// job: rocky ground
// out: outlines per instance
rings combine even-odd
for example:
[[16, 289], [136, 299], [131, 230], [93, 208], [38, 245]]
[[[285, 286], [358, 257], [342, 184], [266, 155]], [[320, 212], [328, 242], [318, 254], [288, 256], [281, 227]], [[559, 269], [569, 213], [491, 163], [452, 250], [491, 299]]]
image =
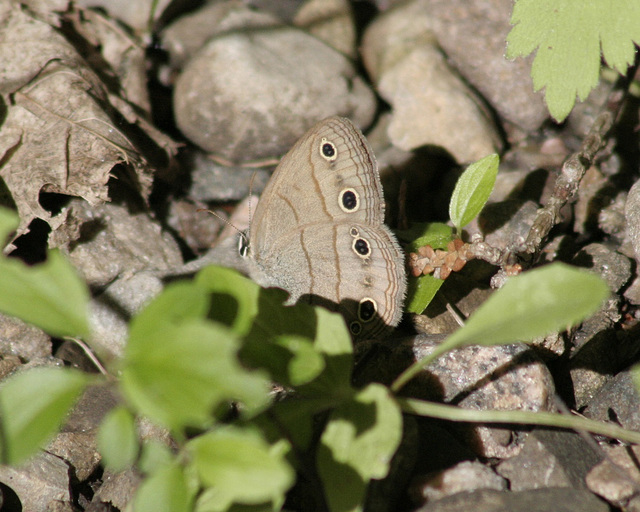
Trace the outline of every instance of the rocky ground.
[[[318, 1], [217, 1], [205, 3], [160, 0], [149, 30], [150, 1], [122, 1], [9, 0], [0, 5], [0, 149], [1, 203], [20, 213], [20, 226], [8, 250], [31, 263], [42, 261], [47, 247], [62, 249], [92, 290], [93, 350], [106, 360], [117, 359], [127, 338], [126, 319], [162, 288], [164, 276], [177, 273], [202, 258], [235, 266], [236, 231], [223, 220], [242, 230], [249, 223], [248, 192], [260, 195], [278, 158], [314, 123], [333, 114], [348, 117], [364, 131], [376, 153], [387, 200], [388, 224], [405, 228], [416, 222], [446, 221], [450, 193], [463, 166], [494, 152], [501, 155], [500, 173], [489, 205], [464, 236], [482, 235], [493, 247], [508, 248], [527, 235], [540, 207], [549, 203], [563, 161], [582, 147], [600, 112], [616, 115], [612, 130], [603, 134], [605, 147], [587, 168], [576, 197], [562, 208], [562, 219], [541, 247], [540, 262], [566, 261], [603, 275], [612, 290], [611, 300], [577, 329], [541, 340], [533, 346], [471, 347], [442, 358], [405, 392], [474, 409], [566, 410], [640, 431], [640, 402], [628, 369], [638, 360], [640, 220], [638, 97], [628, 97], [620, 106], [619, 86], [605, 81], [560, 126], [551, 121], [541, 94], [532, 92], [529, 59], [504, 59], [512, 0]], [[640, 477], [637, 448], [561, 430], [449, 423], [406, 416], [404, 440], [389, 477], [371, 487], [367, 510], [581, 511], [640, 510]], [[134, 472], [104, 473], [95, 445], [95, 427], [116, 398], [102, 388], [86, 394], [48, 450], [21, 469], [0, 467], [0, 483], [6, 510], [125, 510], [138, 478]], [[476, 261], [449, 278], [425, 314], [407, 318], [394, 338], [366, 346], [368, 353], [354, 375], [356, 382], [391, 381], [413, 358], [427, 352], [456, 325], [447, 304], [468, 316], [490, 293], [495, 266]], [[96, 371], [76, 344], [55, 340], [15, 319], [0, 318], [0, 376], [24, 367], [65, 363]], [[141, 426], [146, 435], [162, 437], [152, 426]]]

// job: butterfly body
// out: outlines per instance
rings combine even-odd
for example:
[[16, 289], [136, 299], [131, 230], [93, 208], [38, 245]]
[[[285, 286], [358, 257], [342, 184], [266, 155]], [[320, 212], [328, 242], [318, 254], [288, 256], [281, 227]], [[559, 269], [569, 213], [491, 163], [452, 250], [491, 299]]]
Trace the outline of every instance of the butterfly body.
[[277, 286], [290, 292], [290, 303], [302, 298], [334, 308], [343, 314], [352, 333], [357, 338], [374, 337], [400, 321], [406, 285], [403, 254], [393, 234], [384, 224], [384, 201], [375, 158], [364, 136], [349, 120], [333, 116], [319, 123], [308, 131], [283, 158], [262, 195], [251, 224], [247, 255], [250, 276], [263, 286]]

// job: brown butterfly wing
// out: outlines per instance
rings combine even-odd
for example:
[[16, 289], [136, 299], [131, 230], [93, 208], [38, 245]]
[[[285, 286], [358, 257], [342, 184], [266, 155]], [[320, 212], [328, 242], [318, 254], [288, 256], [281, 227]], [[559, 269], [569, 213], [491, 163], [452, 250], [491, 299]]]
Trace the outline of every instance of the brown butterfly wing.
[[337, 303], [356, 337], [373, 336], [386, 326], [397, 324], [400, 318], [405, 289], [404, 257], [393, 235], [384, 224], [384, 202], [375, 158], [365, 138], [348, 119], [333, 117], [319, 123], [303, 136], [281, 161], [263, 194], [254, 216], [250, 235], [248, 256], [252, 264], [252, 277], [264, 285], [281, 287], [289, 291], [293, 302], [302, 296], [316, 302]]

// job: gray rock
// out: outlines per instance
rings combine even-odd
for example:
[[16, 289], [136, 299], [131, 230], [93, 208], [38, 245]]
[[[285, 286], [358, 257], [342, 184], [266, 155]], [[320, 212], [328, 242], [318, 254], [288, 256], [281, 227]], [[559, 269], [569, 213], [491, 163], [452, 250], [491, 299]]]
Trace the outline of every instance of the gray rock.
[[356, 32], [351, 5], [347, 0], [307, 0], [300, 8], [293, 19], [293, 23], [342, 53], [354, 59], [357, 55], [356, 44]]
[[0, 354], [3, 356], [16, 356], [20, 358], [24, 361], [28, 361], [35, 358], [46, 357], [51, 356], [51, 340], [49, 336], [39, 329], [23, 322], [16, 318], [0, 314]]
[[627, 198], [625, 209], [627, 236], [631, 243], [636, 256], [636, 261], [640, 261], [640, 181], [638, 181], [630, 188]]
[[381, 96], [393, 106], [392, 119], [388, 129], [389, 138], [399, 148], [409, 150], [426, 145], [442, 146], [460, 162], [473, 161], [496, 151], [501, 145], [500, 138], [490, 118], [483, 110], [472, 92], [448, 65], [428, 27], [427, 16], [419, 3], [411, 2], [380, 16], [368, 27], [363, 38], [362, 53], [365, 65], [373, 79]]
[[468, 82], [472, 84], [495, 109], [503, 119], [527, 132], [536, 131], [549, 116], [542, 93], [534, 93], [531, 75], [532, 56], [511, 61], [505, 58], [506, 43], [505, 39], [512, 27], [510, 20], [513, 4], [511, 0], [420, 0], [419, 4], [430, 19], [430, 28], [455, 69], [459, 71]]
[[632, 273], [631, 263], [628, 258], [622, 255], [616, 251], [602, 244], [593, 243], [584, 247], [575, 257], [573, 261], [574, 264], [585, 267], [604, 278], [608, 285], [612, 293], [616, 293], [630, 280]]
[[[79, 6], [87, 8], [91, 7], [95, 8], [98, 7], [107, 10], [111, 15], [125, 23], [130, 27], [137, 30], [143, 30], [148, 28], [149, 21], [149, 17], [152, 12], [152, 6], [155, 0], [138, 0], [134, 2], [127, 0], [80, 0], [76, 2]], [[160, 17], [164, 10], [170, 2], [170, 0], [160, 0], [156, 2], [154, 14], [156, 20]]]
[[180, 17], [163, 30], [161, 36], [162, 47], [168, 52], [170, 59], [170, 64], [173, 70], [179, 69], [205, 44], [207, 40], [218, 34], [235, 30], [242, 29], [275, 26], [281, 25], [282, 21], [271, 14], [251, 8], [239, 0], [209, 2], [200, 8]]
[[109, 503], [118, 510], [125, 510], [128, 504], [131, 502], [136, 490], [142, 479], [141, 475], [133, 469], [129, 469], [119, 473], [112, 473], [106, 470], [103, 476], [103, 483], [96, 492], [91, 502], [92, 506], [96, 506], [101, 503]]
[[62, 433], [83, 432], [90, 432], [99, 427], [100, 423], [108, 411], [112, 409], [118, 402], [118, 394], [112, 389], [103, 385], [95, 385], [87, 388], [70, 414], [61, 430]]
[[605, 279], [613, 294], [596, 313], [585, 320], [572, 334], [573, 348], [570, 358], [570, 374], [573, 382], [576, 405], [578, 409], [587, 404], [597, 391], [606, 381], [608, 376], [618, 371], [622, 362], [622, 353], [611, 348], [620, 345], [614, 327], [621, 317], [620, 308], [620, 299], [617, 295], [618, 290], [631, 279], [631, 264], [627, 257], [601, 244], [590, 244], [582, 249], [574, 258], [573, 263], [588, 268]]
[[[553, 381], [547, 367], [539, 361], [533, 351], [523, 344], [495, 346], [473, 346], [454, 350], [442, 356], [406, 385], [403, 391], [410, 396], [458, 405], [464, 408], [482, 410], [513, 410], [546, 411], [551, 409], [554, 390]], [[408, 365], [430, 353], [443, 337], [441, 336], [418, 335], [401, 341], [395, 340], [374, 343], [367, 347], [371, 351], [361, 364], [357, 365], [354, 379], [359, 385], [373, 380], [389, 384]], [[460, 427], [461, 434], [475, 453], [487, 457], [503, 458], [513, 456], [521, 449], [523, 437], [507, 428], [477, 426]]]
[[131, 276], [121, 277], [108, 286], [104, 291], [91, 300], [90, 307], [90, 323], [93, 335], [91, 348], [95, 350], [100, 357], [109, 359], [121, 356], [128, 336], [128, 321], [131, 316], [138, 312], [154, 297], [162, 291], [164, 284], [157, 272], [140, 272]]
[[[603, 445], [603, 449], [607, 455], [606, 459], [592, 469], [586, 477], [586, 482], [589, 489], [606, 500], [613, 505], [623, 510], [633, 510], [630, 506], [630, 502], [638, 493], [640, 486], [640, 472], [637, 466], [637, 462], [640, 451], [637, 446], [611, 446]], [[633, 506], [637, 507], [638, 502]]]
[[221, 202], [238, 201], [248, 196], [250, 192], [258, 195], [265, 187], [270, 177], [272, 169], [240, 166], [230, 167], [219, 164], [201, 152], [194, 152], [188, 165], [192, 170], [190, 175], [191, 179], [191, 185], [188, 192], [189, 197], [197, 201], [209, 202], [214, 201]]
[[413, 482], [411, 492], [414, 501], [424, 503], [432, 502], [457, 493], [475, 491], [479, 489], [491, 489], [502, 491], [507, 489], [507, 483], [505, 479], [499, 476], [487, 466], [478, 462], [467, 461], [441, 471], [428, 474]]
[[86, 481], [93, 473], [100, 463], [101, 457], [97, 450], [96, 441], [96, 431], [84, 433], [80, 432], [66, 432], [57, 434], [47, 447], [47, 451], [55, 455], [68, 462], [73, 469], [76, 479], [80, 482]]
[[131, 213], [131, 207], [110, 203], [91, 207], [86, 201], [74, 199], [68, 208], [67, 222], [51, 235], [50, 242], [53, 247], [61, 247], [67, 254], [71, 262], [86, 282], [93, 286], [103, 286], [123, 275], [129, 276], [141, 270], [164, 271], [182, 265], [182, 256], [176, 243], [146, 211]]
[[497, 466], [497, 472], [510, 482], [510, 489], [516, 491], [545, 488], [568, 487], [579, 489], [586, 489], [585, 479], [589, 471], [601, 460], [601, 456], [577, 434], [572, 432], [536, 429], [529, 434], [522, 450], [518, 455], [503, 461]]
[[624, 371], [617, 374], [601, 387], [589, 403], [584, 411], [586, 417], [603, 422], [614, 421], [624, 428], [635, 431], [640, 431], [640, 397], [630, 371]]
[[233, 162], [244, 162], [284, 154], [303, 133], [320, 119], [336, 114], [350, 117], [360, 128], [369, 125], [375, 112], [375, 97], [363, 80], [358, 76], [352, 63], [345, 56], [305, 32], [289, 27], [228, 32], [212, 39], [190, 60], [177, 80], [174, 92], [174, 111], [178, 126], [187, 137], [202, 148]]
[[70, 468], [67, 462], [51, 453], [41, 452], [26, 463], [19, 467], [8, 466], [4, 465], [0, 466], [0, 482], [14, 491], [20, 501], [22, 512], [40, 512], [49, 510], [59, 502], [71, 504], [73, 500], [70, 489]]
[[483, 108], [479, 99], [449, 65], [438, 46], [436, 38], [429, 28], [432, 20], [423, 2], [414, 2], [407, 3], [380, 16], [368, 27], [363, 37], [362, 52], [364, 63], [377, 86], [378, 92], [393, 106], [392, 119], [388, 129], [389, 136], [393, 143], [401, 149], [410, 150], [425, 145], [443, 146], [459, 162], [473, 161], [496, 151], [501, 147], [500, 137], [492, 121]]
[[451, 496], [417, 509], [420, 512], [458, 512], [464, 510], [472, 510], [476, 512], [581, 512], [609, 512], [609, 506], [587, 491], [559, 488], [548, 488], [527, 491], [513, 492], [503, 492], [492, 490], [481, 490], [468, 493], [461, 493]]

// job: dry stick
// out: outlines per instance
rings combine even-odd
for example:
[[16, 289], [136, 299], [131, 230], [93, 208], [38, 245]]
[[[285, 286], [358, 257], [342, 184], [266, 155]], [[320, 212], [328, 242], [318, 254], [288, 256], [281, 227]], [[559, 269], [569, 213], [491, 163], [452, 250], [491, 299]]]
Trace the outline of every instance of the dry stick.
[[[560, 209], [575, 197], [584, 174], [592, 166], [597, 155], [607, 144], [607, 136], [618, 114], [627, 90], [629, 80], [621, 79], [610, 95], [604, 109], [596, 118], [590, 131], [584, 140], [579, 151], [571, 155], [565, 162], [556, 181], [552, 195], [546, 205], [540, 208], [527, 237], [522, 244], [502, 250], [494, 247], [481, 240], [471, 241], [468, 251], [475, 257], [501, 267], [492, 280], [493, 287], [500, 287], [514, 267], [527, 266], [534, 264], [550, 231], [560, 220]], [[534, 257], [523, 258], [526, 254]], [[628, 76], [634, 76], [631, 71]]]
[[566, 160], [556, 181], [552, 195], [547, 204], [539, 210], [524, 245], [525, 252], [531, 254], [538, 254], [542, 244], [551, 230], [559, 221], [561, 208], [569, 201], [575, 197], [582, 179], [587, 170], [591, 167], [598, 152], [606, 146], [606, 136], [614, 122], [614, 113], [607, 110], [600, 113], [578, 152], [573, 154]]

